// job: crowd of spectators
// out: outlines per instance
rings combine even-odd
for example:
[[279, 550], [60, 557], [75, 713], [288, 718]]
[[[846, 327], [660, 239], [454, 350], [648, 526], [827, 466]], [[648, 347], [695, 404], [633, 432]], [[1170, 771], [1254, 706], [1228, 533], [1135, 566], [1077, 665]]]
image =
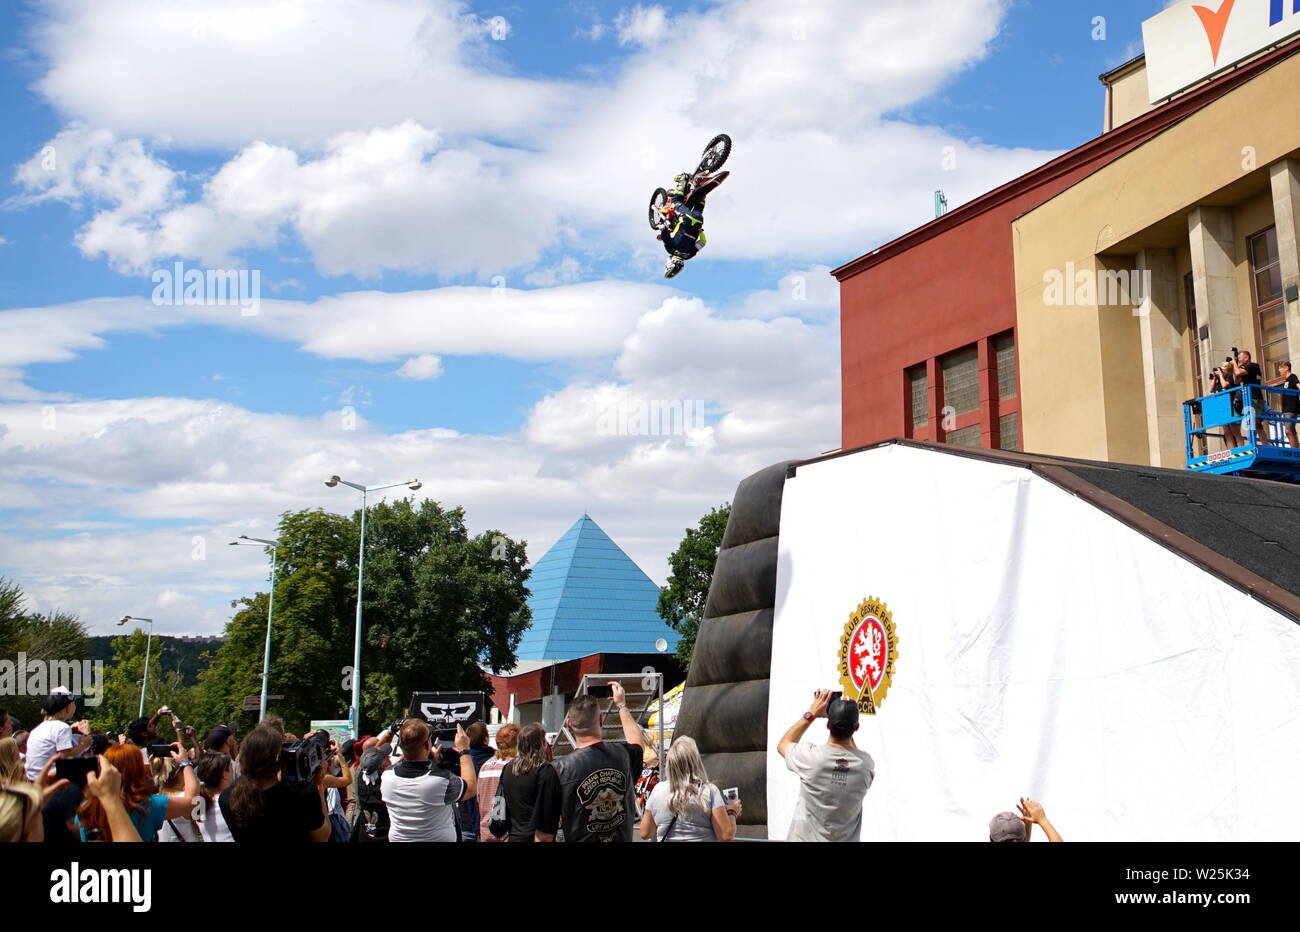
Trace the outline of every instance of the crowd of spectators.
[[[27, 734], [0, 708], [0, 840], [72, 844], [87, 842], [484, 842], [623, 841], [733, 841], [743, 806], [736, 793], [711, 783], [697, 745], [688, 735], [675, 738], [661, 761], [648, 743], [619, 683], [608, 684], [624, 740], [606, 741], [600, 701], [585, 693], [572, 700], [564, 722], [575, 750], [556, 758], [541, 724], [505, 724], [492, 737], [483, 722], [457, 729], [450, 743], [439, 741], [425, 721], [408, 717], [376, 736], [340, 742], [324, 731], [288, 735], [280, 718], [266, 718], [239, 740], [234, 724], [213, 726], [202, 740], [166, 707], [133, 721], [117, 736], [91, 732], [85, 721], [72, 722], [77, 697], [57, 689], [42, 703], [43, 720]], [[781, 738], [776, 749], [800, 784], [788, 838], [792, 841], [854, 841], [860, 839], [864, 801], [875, 775], [875, 762], [854, 743], [860, 720], [857, 704], [819, 689], [811, 705]], [[990, 842], [1029, 841], [1035, 824], [1051, 842], [1062, 840], [1038, 802], [1022, 797], [1015, 812], [1001, 812], [989, 823]], [[819, 717], [826, 720], [828, 739], [821, 744], [800, 740]], [[176, 739], [159, 739], [159, 724], [169, 715]]]

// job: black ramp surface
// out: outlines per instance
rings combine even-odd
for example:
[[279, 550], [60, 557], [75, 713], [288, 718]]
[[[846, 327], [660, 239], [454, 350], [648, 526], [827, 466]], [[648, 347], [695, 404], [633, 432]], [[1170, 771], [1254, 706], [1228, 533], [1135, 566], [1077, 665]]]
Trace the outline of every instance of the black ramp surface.
[[1072, 473], [1213, 550], [1242, 567], [1295, 594], [1300, 595], [1300, 486], [1231, 477], [1200, 475], [1147, 467], [1117, 466], [1107, 468], [1065, 466]]

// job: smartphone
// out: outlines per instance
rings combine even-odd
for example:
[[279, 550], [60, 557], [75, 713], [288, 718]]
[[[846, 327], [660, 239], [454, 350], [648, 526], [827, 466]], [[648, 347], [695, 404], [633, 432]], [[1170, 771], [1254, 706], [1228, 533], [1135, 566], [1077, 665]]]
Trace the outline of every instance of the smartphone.
[[69, 780], [73, 784], [83, 788], [86, 783], [87, 775], [92, 772], [97, 774], [99, 770], [99, 762], [97, 757], [91, 756], [60, 758], [56, 760], [54, 769], [56, 778]]
[[177, 748], [174, 744], [150, 744], [148, 747], [148, 753], [150, 758], [170, 758]]
[[739, 793], [738, 788], [733, 787], [722, 790], [724, 798], [728, 803], [739, 801]]
[[607, 683], [605, 684], [593, 684], [588, 687], [588, 694], [595, 698], [607, 699], [612, 697], [612, 687]]

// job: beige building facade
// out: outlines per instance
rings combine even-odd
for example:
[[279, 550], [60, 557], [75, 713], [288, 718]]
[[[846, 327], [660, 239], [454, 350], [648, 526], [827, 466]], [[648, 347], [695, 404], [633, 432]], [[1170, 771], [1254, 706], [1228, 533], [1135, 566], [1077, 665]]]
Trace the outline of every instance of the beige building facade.
[[[1300, 50], [1292, 47], [1253, 64], [1253, 76], [1012, 222], [1022, 427], [1035, 452], [1128, 463], [1180, 467], [1185, 463], [1183, 400], [1207, 394], [1208, 375], [1235, 347], [1252, 352], [1269, 382], [1277, 380], [1279, 364], [1300, 350]], [[1140, 59], [1117, 70], [1107, 92], [1106, 127], [1114, 128], [1150, 113]]]

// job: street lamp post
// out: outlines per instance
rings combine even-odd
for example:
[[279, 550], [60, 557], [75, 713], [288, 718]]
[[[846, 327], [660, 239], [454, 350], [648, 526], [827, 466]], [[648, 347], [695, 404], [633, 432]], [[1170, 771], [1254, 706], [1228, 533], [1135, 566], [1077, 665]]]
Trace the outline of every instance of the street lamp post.
[[254, 538], [241, 534], [239, 540], [230, 542], [230, 546], [237, 546], [246, 542], [250, 545], [263, 545], [271, 547], [271, 569], [263, 668], [262, 672], [259, 721], [265, 720], [267, 716], [269, 685], [269, 660], [271, 645], [273, 606], [277, 567], [277, 547], [278, 541]]
[[147, 688], [148, 666], [150, 658], [153, 619], [126, 615], [118, 622], [118, 626], [124, 626], [129, 620], [149, 623], [146, 652], [138, 716], [143, 717], [145, 698]]
[[379, 486], [367, 486], [351, 482], [334, 475], [325, 481], [325, 485], [332, 488], [341, 484], [361, 492], [363, 497], [361, 510], [358, 579], [358, 589], [355, 619], [354, 646], [354, 660], [352, 668], [352, 687], [351, 706], [349, 715], [353, 738], [359, 737], [360, 706], [360, 676], [363, 588], [367, 499], [368, 493], [406, 485], [412, 492], [422, 488], [422, 483], [416, 479]]

